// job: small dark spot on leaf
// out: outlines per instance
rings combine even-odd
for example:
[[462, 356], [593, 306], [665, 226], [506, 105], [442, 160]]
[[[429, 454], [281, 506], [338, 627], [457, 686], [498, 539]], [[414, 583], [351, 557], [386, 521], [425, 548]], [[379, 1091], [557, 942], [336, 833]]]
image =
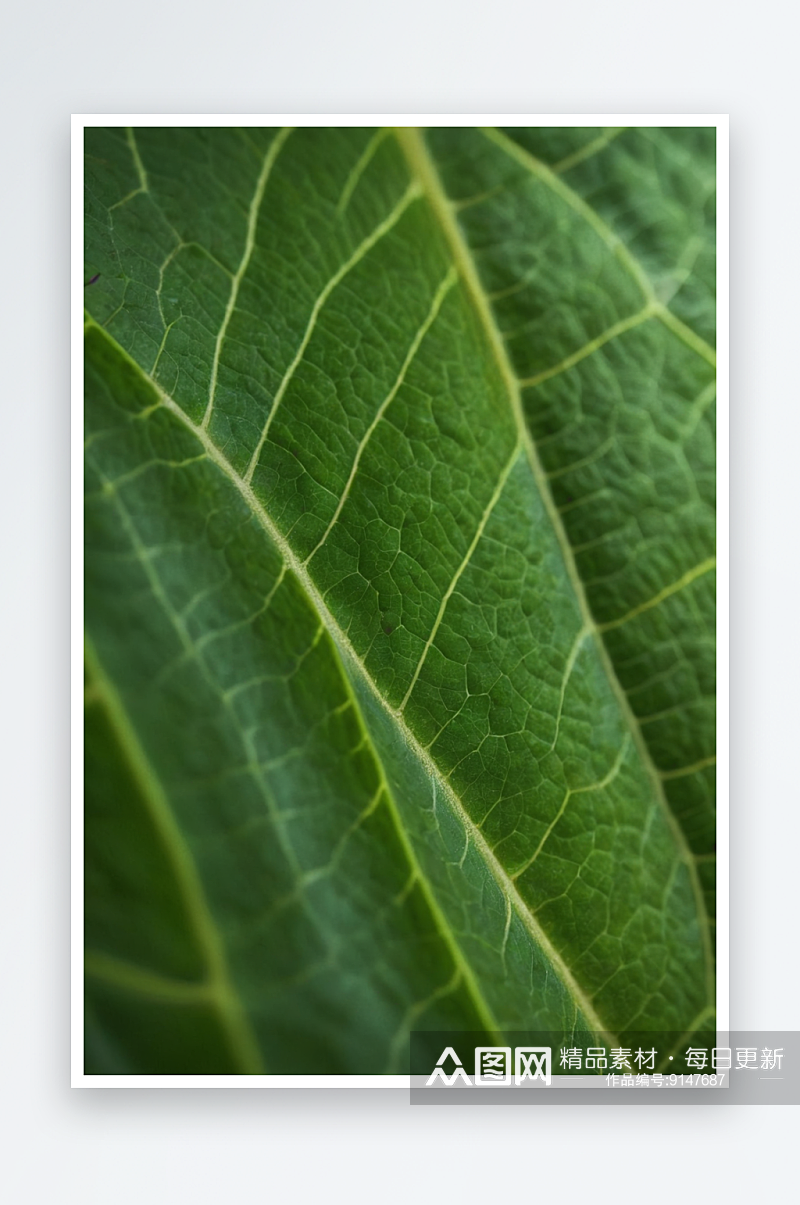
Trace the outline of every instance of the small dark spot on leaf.
[[95, 283], [99, 278], [101, 274], [97, 273], [87, 282], [84, 287], [87, 287]]
[[383, 625], [383, 630], [385, 634], [390, 635], [394, 630], [391, 624], [387, 623]]

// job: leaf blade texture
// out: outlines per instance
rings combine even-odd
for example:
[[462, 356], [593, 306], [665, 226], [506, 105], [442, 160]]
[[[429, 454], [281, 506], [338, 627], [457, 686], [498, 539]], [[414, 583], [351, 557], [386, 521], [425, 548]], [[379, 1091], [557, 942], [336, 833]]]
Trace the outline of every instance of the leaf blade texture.
[[713, 1015], [714, 401], [713, 130], [109, 130], [87, 130], [86, 287], [87, 958], [87, 1070], [96, 1072], [379, 1073], [405, 1070], [409, 1029], [503, 1031], [533, 1027], [613, 1037], [629, 1029], [689, 1032]]

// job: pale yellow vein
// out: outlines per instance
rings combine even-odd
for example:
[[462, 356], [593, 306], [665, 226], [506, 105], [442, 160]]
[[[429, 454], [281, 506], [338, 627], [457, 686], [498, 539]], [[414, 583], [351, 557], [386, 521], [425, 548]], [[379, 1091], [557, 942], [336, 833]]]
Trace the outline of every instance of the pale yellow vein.
[[529, 859], [509, 877], [514, 881], [529, 869], [539, 856], [549, 837], [563, 815], [571, 798], [575, 795], [603, 789], [609, 785], [619, 774], [625, 755], [631, 739], [630, 734], [626, 733], [621, 748], [610, 769], [601, 781], [572, 789], [567, 789], [561, 804], [555, 816], [547, 828], [536, 849]]
[[287, 369], [275, 395], [273, 403], [244, 477], [246, 484], [251, 481], [263, 447], [282, 400], [295, 372], [303, 357], [314, 330], [320, 312], [331, 293], [344, 278], [368, 253], [377, 242], [398, 222], [409, 205], [421, 195], [420, 187], [415, 181], [409, 187], [391, 212], [359, 245], [353, 253], [340, 267], [327, 283], [315, 301], [302, 339], [293, 359]]
[[[648, 773], [654, 791], [689, 874], [699, 920], [707, 917], [704, 897], [692, 854], [682, 830], [667, 801], [662, 784], [640, 726], [619, 680], [607, 649], [592, 615], [570, 543], [523, 412], [519, 382], [515, 374], [472, 255], [439, 178], [438, 172], [427, 150], [421, 130], [397, 129], [395, 133], [405, 153], [412, 174], [420, 180], [432, 209], [440, 224], [482, 324], [499, 372], [506, 388], [510, 405], [526, 450], [532, 473], [562, 552], [563, 560], [586, 626], [592, 632], [606, 675], [633, 736], [640, 758]], [[706, 984], [710, 999], [714, 997], [714, 961], [708, 923], [701, 924], [706, 970]], [[620, 241], [605, 227], [607, 236], [616, 245]], [[559, 178], [549, 174], [560, 188], [566, 188]], [[652, 295], [648, 287], [645, 300], [652, 301]], [[593, 211], [588, 210], [593, 219], [599, 221]]]
[[605, 344], [622, 334], [642, 324], [657, 314], [658, 306], [649, 302], [645, 307], [636, 313], [617, 322], [580, 348], [567, 356], [559, 363], [532, 376], [518, 381], [522, 388], [535, 387], [547, 380], [566, 371], [595, 352]]
[[183, 981], [158, 974], [150, 970], [110, 956], [98, 950], [87, 949], [84, 956], [84, 970], [86, 974], [127, 992], [143, 995], [153, 1000], [180, 1006], [203, 1004], [217, 1005], [217, 994], [215, 985], [209, 981]]
[[393, 386], [381, 404], [358, 446], [347, 482], [332, 517], [318, 543], [305, 559], [304, 564], [308, 563], [325, 542], [337, 521], [348, 498], [364, 452], [375, 430], [403, 384], [408, 370], [418, 351], [420, 346], [438, 314], [445, 297], [457, 280], [456, 268], [451, 268], [437, 289], [427, 315], [414, 337]]
[[229, 1047], [242, 1072], [258, 1074], [264, 1070], [259, 1047], [229, 973], [222, 940], [206, 899], [203, 885], [194, 861], [175, 818], [162, 785], [138, 739], [119, 695], [107, 676], [91, 643], [87, 639], [85, 655], [88, 676], [101, 696], [106, 714], [156, 829], [170, 858], [186, 909], [204, 956]]
[[567, 686], [581, 647], [589, 633], [589, 629], [585, 624], [578, 632], [576, 636], [566, 662], [561, 683], [554, 738], [550, 748], [550, 753], [554, 750], [558, 740]]
[[[611, 434], [590, 453], [579, 459], [546, 474], [549, 481], [557, 479], [570, 473], [591, 465], [604, 457], [607, 452], [613, 447], [616, 441], [616, 435]], [[573, 546], [573, 552], [578, 552], [578, 546]]]
[[686, 572], [676, 581], [666, 586], [655, 595], [632, 609], [624, 615], [614, 620], [598, 625], [598, 631], [603, 632], [611, 630], [629, 622], [640, 614], [658, 605], [663, 601], [686, 587], [698, 578], [715, 569], [716, 563], [716, 558], [712, 556]]
[[622, 240], [589, 205], [550, 168], [515, 141], [498, 129], [485, 127], [480, 130], [486, 137], [548, 187], [585, 220], [638, 284], [646, 302], [658, 304], [653, 287], [648, 277]]
[[126, 138], [131, 154], [139, 181], [139, 188], [145, 192], [149, 192], [149, 184], [148, 177], [139, 152], [134, 131], [132, 127], [126, 127]]
[[202, 422], [204, 428], [208, 426], [213, 410], [217, 385], [220, 356], [230, 321], [236, 307], [240, 285], [249, 265], [253, 253], [258, 219], [267, 183], [276, 160], [281, 150], [292, 131], [292, 126], [281, 129], [271, 143], [264, 158], [249, 208], [245, 244], [241, 260], [233, 277], [223, 320], [215, 341], [215, 346], [211, 372], [207, 405]]
[[593, 208], [545, 164], [499, 130], [489, 127], [481, 129], [483, 134], [555, 193], [587, 222], [638, 285], [646, 301], [652, 308], [653, 314], [678, 337], [711, 365], [716, 366], [716, 353], [705, 340], [673, 314], [657, 296], [654, 287], [647, 274], [623, 241], [607, 224]]
[[603, 150], [629, 127], [611, 127], [582, 147], [566, 156], [550, 167], [554, 174], [561, 174]]
[[398, 709], [401, 714], [404, 710], [415, 686], [444, 616], [449, 601], [460, 579], [468, 565], [502, 493], [509, 476], [518, 460], [522, 442], [517, 441], [496, 485], [492, 495], [487, 504], [468, 548], [458, 568], [441, 600], [437, 615], [405, 695]]
[[716, 764], [716, 755], [711, 755], [688, 765], [676, 769], [660, 772], [662, 780], [670, 780], [689, 775]]
[[685, 441], [689, 439], [694, 432], [704, 413], [716, 398], [716, 381], [711, 381], [692, 402], [688, 416], [679, 431], [680, 438]]
[[429, 1007], [440, 999], [454, 992], [462, 980], [461, 968], [457, 966], [453, 974], [447, 982], [437, 987], [425, 998], [408, 1007], [390, 1043], [390, 1057], [385, 1069], [387, 1074], [397, 1069], [399, 1057], [412, 1025]]
[[[100, 327], [94, 324], [126, 360], [131, 363], [158, 394], [163, 404], [194, 434], [223, 473], [232, 482], [299, 581], [332, 637], [334, 646], [344, 654], [362, 678], [376, 701], [397, 724], [407, 744], [419, 761], [431, 781], [448, 800], [451, 809], [471, 839], [502, 893], [511, 897], [513, 905], [535, 946], [540, 949], [592, 1029], [612, 1045], [618, 1040], [606, 1028], [561, 955], [515, 887], [508, 874], [431, 756], [422, 746], [400, 712], [389, 705], [370, 676], [347, 635], [329, 609], [315, 583], [267, 512], [247, 481], [239, 475], [205, 430], [195, 424], [177, 403]], [[389, 790], [388, 797], [397, 818], [398, 831], [414, 866], [419, 865]], [[440, 906], [420, 870], [420, 881], [436, 916], [443, 917]], [[472, 973], [451, 933], [449, 938], [467, 974], [473, 979]], [[494, 1031], [498, 1027], [487, 1018], [488, 1027]], [[349, 684], [349, 677], [345, 673], [344, 682]]]
[[340, 217], [347, 207], [354, 191], [368, 165], [374, 156], [378, 148], [389, 132], [389, 127], [377, 129], [369, 140], [350, 173], [346, 181], [337, 206], [337, 213]]

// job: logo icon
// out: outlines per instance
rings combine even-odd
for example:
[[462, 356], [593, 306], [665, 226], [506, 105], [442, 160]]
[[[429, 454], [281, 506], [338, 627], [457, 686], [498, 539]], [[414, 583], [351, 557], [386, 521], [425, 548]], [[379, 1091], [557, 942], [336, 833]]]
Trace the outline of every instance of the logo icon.
[[[430, 1086], [437, 1078], [441, 1079], [446, 1086], [451, 1086], [459, 1077], [468, 1087], [472, 1085], [457, 1054], [452, 1047], [447, 1046], [442, 1053], [433, 1072], [426, 1083], [426, 1087]], [[445, 1072], [444, 1066], [449, 1056], [455, 1065], [452, 1074], [448, 1076]]]
[[475, 1086], [506, 1085], [511, 1084], [511, 1047], [476, 1047], [475, 1052], [475, 1071], [474, 1082]]
[[527, 1079], [533, 1080], [542, 1079], [547, 1086], [551, 1086], [551, 1047], [544, 1047], [525, 1046], [515, 1048], [515, 1083], [518, 1087]]
[[[475, 1047], [475, 1065], [474, 1080], [470, 1080], [459, 1057], [452, 1046], [448, 1046], [442, 1052], [432, 1073], [426, 1082], [426, 1087], [431, 1086], [438, 1078], [449, 1088], [459, 1079], [467, 1086], [509, 1086], [512, 1082], [512, 1053], [510, 1047]], [[540, 1080], [547, 1086], [551, 1086], [551, 1073], [552, 1053], [551, 1047], [539, 1046], [521, 1046], [514, 1049], [514, 1084], [519, 1087], [527, 1080]], [[448, 1074], [446, 1067], [450, 1059], [453, 1070]]]

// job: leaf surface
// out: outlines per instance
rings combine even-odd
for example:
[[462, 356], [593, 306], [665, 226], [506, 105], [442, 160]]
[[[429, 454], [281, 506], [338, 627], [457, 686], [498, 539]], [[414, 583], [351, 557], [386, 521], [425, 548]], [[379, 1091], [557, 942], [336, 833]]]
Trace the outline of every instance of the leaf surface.
[[627, 1029], [689, 1032], [713, 1015], [714, 687], [714, 130], [300, 130], [87, 129], [86, 286], [86, 741], [86, 1069], [91, 1072], [383, 1073], [406, 1070], [409, 1029], [503, 1031], [533, 1027], [614, 1038]]

